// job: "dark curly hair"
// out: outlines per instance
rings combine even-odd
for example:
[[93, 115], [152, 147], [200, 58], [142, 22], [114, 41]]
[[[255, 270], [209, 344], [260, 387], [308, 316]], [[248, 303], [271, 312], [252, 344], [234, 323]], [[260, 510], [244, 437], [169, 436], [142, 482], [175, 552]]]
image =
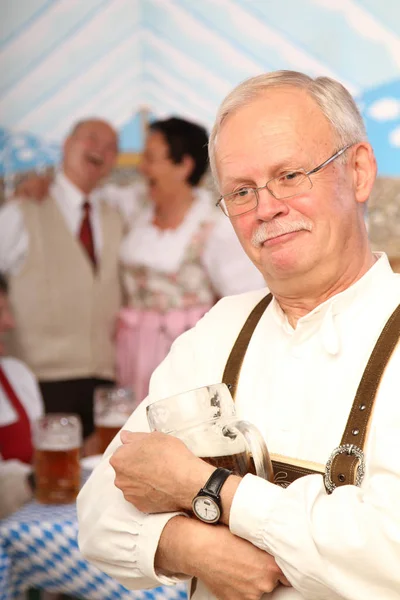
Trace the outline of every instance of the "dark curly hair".
[[192, 186], [196, 186], [200, 181], [208, 167], [208, 134], [205, 128], [197, 124], [181, 118], [172, 117], [167, 119], [156, 121], [150, 124], [149, 128], [150, 132], [160, 132], [167, 142], [169, 149], [169, 158], [176, 164], [181, 163], [185, 155], [190, 156], [194, 162], [194, 167], [188, 178], [188, 183]]

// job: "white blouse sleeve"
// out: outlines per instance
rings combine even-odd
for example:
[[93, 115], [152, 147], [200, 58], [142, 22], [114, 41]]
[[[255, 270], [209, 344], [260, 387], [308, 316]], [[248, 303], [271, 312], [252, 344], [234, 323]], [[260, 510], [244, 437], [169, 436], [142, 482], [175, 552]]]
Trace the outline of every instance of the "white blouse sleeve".
[[215, 290], [220, 297], [237, 294], [257, 289], [263, 288], [266, 286], [264, 278], [245, 253], [238, 239], [228, 218], [221, 214], [217, 219], [214, 227], [207, 241], [203, 256], [203, 263], [209, 275]]
[[400, 471], [399, 467], [400, 447], [400, 410], [398, 400], [398, 374], [400, 366], [400, 354], [398, 351], [387, 368], [379, 390], [379, 401], [383, 406], [382, 415], [375, 415], [366, 455], [367, 470], [362, 486], [347, 485], [336, 489], [330, 496], [326, 493], [321, 475], [312, 475], [300, 478], [285, 489], [248, 474], [240, 484], [233, 501], [230, 517], [230, 528], [232, 532], [275, 556], [277, 562], [296, 590], [309, 600], [373, 600], [380, 598], [387, 600], [398, 600], [400, 587], [400, 502]]
[[119, 210], [126, 224], [130, 225], [143, 205], [144, 191], [144, 186], [140, 182], [124, 186], [113, 184], [107, 184], [99, 190], [99, 195], [101, 192], [101, 197], [110, 205]]

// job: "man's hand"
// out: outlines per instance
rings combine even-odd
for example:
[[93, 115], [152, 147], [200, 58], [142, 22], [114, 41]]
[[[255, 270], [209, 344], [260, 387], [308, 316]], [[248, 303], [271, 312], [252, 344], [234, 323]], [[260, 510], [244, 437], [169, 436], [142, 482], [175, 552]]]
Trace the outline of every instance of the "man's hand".
[[110, 463], [116, 472], [115, 484], [123, 493], [126, 500], [143, 512], [149, 513], [166, 512], [191, 508], [192, 499], [214, 470], [212, 466], [195, 456], [182, 441], [172, 436], [156, 432], [150, 433], [132, 433], [125, 430], [120, 433], [123, 445], [119, 447], [110, 459]]
[[31, 175], [19, 183], [16, 188], [14, 195], [19, 198], [29, 198], [37, 200], [43, 200], [48, 194], [50, 185], [52, 182], [52, 177], [45, 175]]
[[166, 524], [161, 537], [155, 559], [155, 569], [168, 575], [180, 573], [195, 576], [204, 583], [210, 592], [220, 600], [259, 600], [265, 593], [272, 592], [279, 584], [290, 585], [272, 556], [248, 542], [234, 535], [223, 525], [207, 525], [195, 520], [184, 517], [175, 517]]

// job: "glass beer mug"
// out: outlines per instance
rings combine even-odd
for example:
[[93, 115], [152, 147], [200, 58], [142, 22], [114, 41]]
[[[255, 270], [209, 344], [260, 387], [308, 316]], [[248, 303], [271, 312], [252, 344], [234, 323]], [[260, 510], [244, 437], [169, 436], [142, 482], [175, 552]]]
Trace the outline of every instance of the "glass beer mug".
[[103, 453], [130, 416], [135, 408], [135, 404], [133, 391], [129, 388], [108, 387], [107, 386], [95, 388], [94, 399], [94, 418], [95, 428], [98, 435], [99, 445], [99, 452]]
[[80, 419], [77, 415], [53, 413], [46, 415], [35, 422], [33, 426], [34, 464], [36, 488], [35, 495], [38, 502], [48, 504], [61, 504], [70, 503], [75, 500], [80, 488], [80, 453], [82, 442], [82, 428]]
[[258, 429], [249, 422], [237, 419], [233, 399], [226, 384], [214, 384], [189, 391], [151, 403], [147, 408], [147, 418], [151, 430], [170, 434], [182, 440], [192, 452], [215, 467], [224, 467], [241, 476], [251, 472], [273, 482], [272, 466], [266, 445]]

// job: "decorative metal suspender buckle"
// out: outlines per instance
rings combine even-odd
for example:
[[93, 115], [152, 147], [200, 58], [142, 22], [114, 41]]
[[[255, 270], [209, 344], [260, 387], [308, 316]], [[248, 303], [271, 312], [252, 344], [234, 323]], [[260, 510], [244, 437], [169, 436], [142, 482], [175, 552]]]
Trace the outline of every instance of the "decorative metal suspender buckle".
[[353, 444], [344, 444], [334, 449], [326, 464], [324, 480], [326, 490], [330, 493], [338, 486], [332, 481], [331, 474], [332, 464], [335, 457], [341, 454], [355, 455], [358, 458], [359, 462], [356, 473], [356, 478], [354, 483], [356, 486], [360, 486], [363, 480], [365, 473], [365, 459], [364, 452], [357, 446]]

